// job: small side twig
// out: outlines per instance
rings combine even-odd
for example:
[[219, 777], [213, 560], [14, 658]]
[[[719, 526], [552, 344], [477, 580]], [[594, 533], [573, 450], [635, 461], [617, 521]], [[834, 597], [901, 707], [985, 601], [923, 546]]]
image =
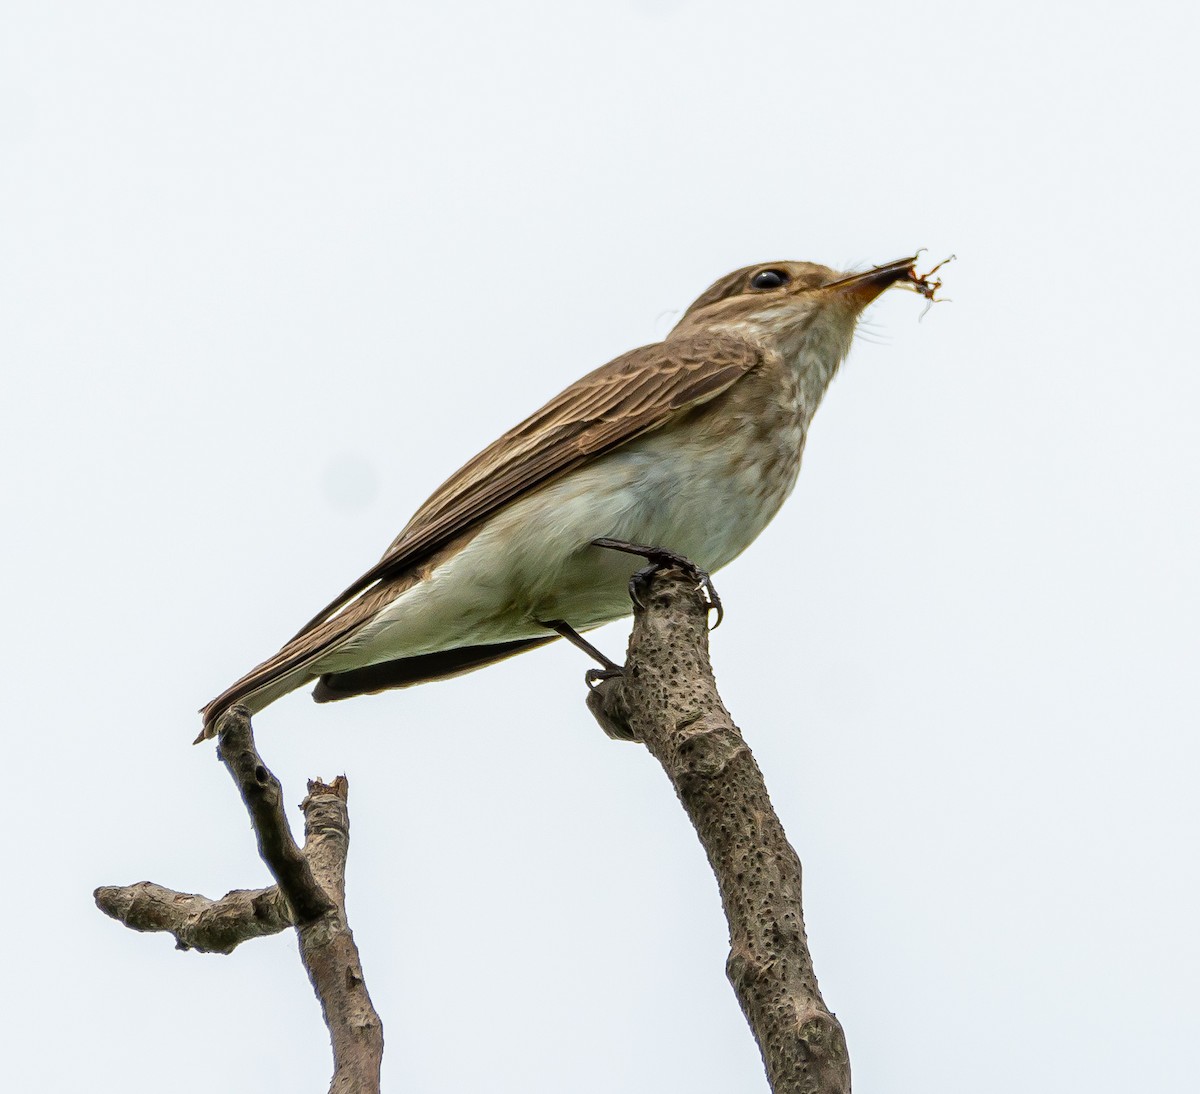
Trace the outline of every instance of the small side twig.
[[105, 886], [95, 890], [94, 897], [98, 907], [108, 915], [135, 931], [171, 933], [175, 938], [177, 949], [229, 955], [239, 944], [254, 938], [275, 934], [293, 925], [291, 910], [277, 886], [255, 890], [233, 890], [217, 901], [198, 894], [181, 893], [148, 881], [127, 886]]
[[729, 926], [731, 949], [725, 969], [762, 1053], [771, 1089], [777, 1094], [849, 1094], [850, 1070], [843, 1030], [820, 996], [805, 933], [801, 897], [801, 864], [771, 804], [760, 769], [717, 693], [708, 653], [707, 605], [694, 579], [676, 568], [653, 574], [636, 615], [623, 675], [602, 681], [589, 693], [588, 706], [609, 735], [643, 742], [665, 770], [697, 832], [715, 874]]
[[383, 1043], [382, 1025], [371, 1003], [345, 910], [345, 869], [349, 843], [348, 782], [342, 775], [329, 784], [313, 779], [301, 807], [305, 816], [305, 842], [302, 850], [295, 842], [285, 818], [281, 786], [256, 751], [248, 711], [236, 706], [221, 720], [218, 753], [234, 780], [250, 814], [261, 856], [277, 882], [267, 889], [231, 892], [218, 900], [171, 890], [147, 881], [124, 887], [101, 887], [94, 892], [98, 907], [134, 930], [171, 932], [179, 948], [229, 954], [240, 942], [296, 926], [301, 959], [321, 1005], [335, 1055], [331, 1094], [370, 1094], [379, 1090]]

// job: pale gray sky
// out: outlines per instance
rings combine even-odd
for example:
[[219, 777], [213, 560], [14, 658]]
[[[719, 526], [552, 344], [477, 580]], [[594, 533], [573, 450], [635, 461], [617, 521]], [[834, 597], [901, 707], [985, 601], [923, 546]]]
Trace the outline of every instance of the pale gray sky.
[[[757, 544], [718, 578], [728, 612], [713, 649], [723, 694], [753, 745], [805, 869], [810, 939], [824, 993], [846, 1026], [858, 1090], [921, 1094], [1194, 1089], [1197, 1011], [1197, 558], [1200, 554], [1194, 289], [1198, 16], [1193, 5], [754, 4], [287, 4], [10, 4], [0, 45], [3, 356], [8, 835], [6, 1074], [13, 1090], [323, 1090], [329, 1069], [324, 1030], [288, 936], [205, 959], [120, 929], [92, 909], [93, 886], [145, 878], [212, 894], [265, 882], [240, 805], [209, 747], [192, 749], [199, 705], [270, 651], [376, 557], [428, 492], [463, 460], [581, 373], [657, 336], [711, 280], [746, 262], [793, 257], [840, 265], [957, 252], [941, 308], [895, 292], [879, 304], [816, 420], [797, 493]], [[325, 708], [294, 694], [257, 719], [262, 750], [297, 803], [308, 775], [351, 778], [350, 913], [388, 1039], [384, 1084], [392, 1091], [715, 1092], [765, 1090], [757, 1053], [724, 975], [725, 929], [709, 868], [661, 772], [643, 751], [606, 740], [584, 709], [583, 659], [564, 646], [446, 684]], [[614, 625], [597, 636], [615, 654], [627, 632]]]

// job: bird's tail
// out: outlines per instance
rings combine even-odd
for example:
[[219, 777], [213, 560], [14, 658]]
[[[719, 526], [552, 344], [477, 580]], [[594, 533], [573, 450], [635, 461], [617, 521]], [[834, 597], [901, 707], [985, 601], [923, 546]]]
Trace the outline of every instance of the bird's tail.
[[269, 661], [257, 667], [202, 708], [203, 727], [194, 744], [215, 737], [220, 719], [234, 705], [245, 706], [253, 715], [283, 696], [316, 678], [315, 674], [309, 671], [307, 662], [291, 670], [280, 673], [264, 673], [264, 669], [273, 664]]
[[302, 686], [320, 675], [314, 669], [329, 652], [337, 649], [379, 610], [418, 579], [416, 573], [406, 576], [403, 582], [391, 581], [363, 593], [358, 588], [362, 581], [351, 587], [350, 603], [343, 603], [348, 597], [346, 593], [311, 621], [273, 656], [257, 666], [202, 708], [204, 726], [197, 742], [215, 737], [218, 719], [234, 704], [243, 704], [254, 714], [282, 696]]

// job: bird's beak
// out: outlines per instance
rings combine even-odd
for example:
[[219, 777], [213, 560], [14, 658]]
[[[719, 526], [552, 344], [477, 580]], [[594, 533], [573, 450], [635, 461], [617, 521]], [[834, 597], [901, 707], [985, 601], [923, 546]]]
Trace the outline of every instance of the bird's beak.
[[864, 308], [890, 286], [905, 279], [916, 280], [915, 269], [917, 255], [875, 267], [867, 271], [840, 278], [822, 287], [820, 291], [833, 293], [853, 304], [859, 309]]

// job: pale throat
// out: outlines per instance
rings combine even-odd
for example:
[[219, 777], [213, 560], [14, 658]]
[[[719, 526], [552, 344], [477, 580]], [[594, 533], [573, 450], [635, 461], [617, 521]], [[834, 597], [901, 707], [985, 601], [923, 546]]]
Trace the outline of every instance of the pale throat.
[[778, 307], [767, 308], [714, 325], [748, 340], [778, 355], [789, 367], [798, 381], [800, 397], [809, 420], [851, 347], [856, 316], [846, 322], [845, 317], [830, 309], [814, 310], [797, 316], [796, 308], [782, 303]]

